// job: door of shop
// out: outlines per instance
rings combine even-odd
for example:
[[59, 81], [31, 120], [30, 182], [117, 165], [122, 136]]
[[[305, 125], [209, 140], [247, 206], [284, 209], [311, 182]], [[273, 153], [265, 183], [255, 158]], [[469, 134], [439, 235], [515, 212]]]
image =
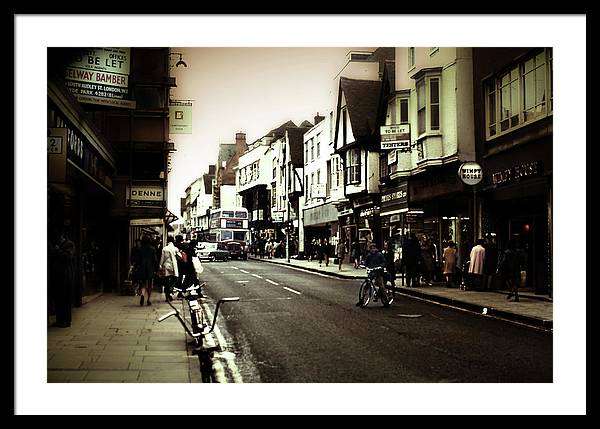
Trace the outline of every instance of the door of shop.
[[521, 287], [526, 291], [532, 291], [537, 294], [547, 294], [549, 290], [547, 265], [549, 261], [547, 255], [547, 222], [545, 216], [529, 216], [525, 217], [517, 217], [509, 219], [509, 235], [515, 242], [520, 259], [521, 267]]

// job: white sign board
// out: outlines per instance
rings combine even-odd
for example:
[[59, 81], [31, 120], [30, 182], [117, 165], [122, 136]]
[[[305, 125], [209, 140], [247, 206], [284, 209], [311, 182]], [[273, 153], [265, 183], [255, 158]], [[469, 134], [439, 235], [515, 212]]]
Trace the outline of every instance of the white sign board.
[[311, 193], [311, 197], [316, 198], [326, 198], [326, 184], [313, 184], [312, 186]]
[[470, 185], [475, 185], [482, 181], [483, 175], [482, 168], [478, 163], [474, 162], [464, 162], [459, 168], [458, 174], [460, 178], [465, 184]]
[[410, 124], [404, 124], [402, 125], [396, 125], [380, 126], [381, 144], [380, 148], [383, 150], [390, 149], [400, 149], [404, 151], [410, 151]]

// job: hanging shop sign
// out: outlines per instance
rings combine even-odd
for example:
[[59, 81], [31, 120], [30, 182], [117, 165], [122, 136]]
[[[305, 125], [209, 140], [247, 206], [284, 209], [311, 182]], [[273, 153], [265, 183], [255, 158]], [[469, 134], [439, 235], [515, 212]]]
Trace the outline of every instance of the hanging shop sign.
[[132, 109], [136, 109], [136, 103], [131, 97], [129, 85], [130, 63], [131, 56], [129, 48], [84, 48], [76, 52], [65, 70], [64, 77], [66, 86], [79, 102], [84, 103]]
[[459, 167], [458, 174], [460, 178], [465, 184], [470, 185], [475, 185], [482, 181], [483, 176], [483, 172], [481, 167], [478, 163], [474, 162], [465, 162]]
[[126, 205], [129, 207], [165, 207], [165, 195], [164, 188], [160, 186], [127, 186], [127, 198]]
[[380, 127], [381, 143], [380, 148], [383, 150], [398, 149], [403, 152], [406, 151], [406, 152], [410, 151], [410, 124], [405, 124], [401, 125], [389, 125]]
[[192, 134], [192, 101], [188, 100], [169, 100], [169, 134]]

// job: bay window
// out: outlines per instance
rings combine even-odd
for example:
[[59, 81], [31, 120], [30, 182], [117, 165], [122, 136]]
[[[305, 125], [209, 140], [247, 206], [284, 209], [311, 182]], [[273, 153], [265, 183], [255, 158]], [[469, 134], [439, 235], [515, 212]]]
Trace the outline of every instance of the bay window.
[[552, 49], [545, 49], [527, 57], [521, 61], [488, 80], [484, 85], [485, 107], [485, 114], [487, 139], [515, 128], [522, 124], [544, 117], [552, 112]]
[[351, 184], [360, 183], [360, 149], [351, 149], [346, 152], [346, 184]]

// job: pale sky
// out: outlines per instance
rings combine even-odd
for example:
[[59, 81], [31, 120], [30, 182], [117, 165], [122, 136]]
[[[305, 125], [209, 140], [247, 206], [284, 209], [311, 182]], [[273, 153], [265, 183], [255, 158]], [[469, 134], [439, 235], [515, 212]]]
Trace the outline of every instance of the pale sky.
[[[237, 132], [246, 132], [246, 142], [251, 143], [290, 119], [297, 125], [307, 120], [314, 124], [314, 117], [317, 113], [326, 114], [333, 106], [333, 85], [335, 76], [347, 62], [347, 53], [351, 50], [375, 50], [375, 48], [326, 47], [254, 48], [219, 47], [209, 48], [174, 47], [172, 52], [181, 52], [188, 67], [173, 67], [170, 74], [176, 77], [177, 87], [171, 90], [172, 99], [193, 99], [192, 122], [192, 134], [171, 134], [170, 138], [175, 144], [177, 151], [171, 155], [172, 169], [168, 177], [168, 209], [179, 216], [180, 210], [180, 198], [185, 196], [185, 190], [195, 179], [208, 172], [208, 164], [216, 164], [219, 143], [233, 143]], [[178, 60], [180, 56], [173, 56], [174, 60]]]

